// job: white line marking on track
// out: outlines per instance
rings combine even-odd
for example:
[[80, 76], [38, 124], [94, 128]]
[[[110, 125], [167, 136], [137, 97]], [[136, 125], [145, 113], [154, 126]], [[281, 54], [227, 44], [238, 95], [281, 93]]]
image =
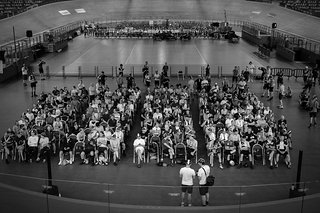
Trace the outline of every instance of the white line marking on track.
[[134, 49], [136, 46], [137, 42], [135, 42], [135, 43], [130, 52], [130, 53], [125, 62], [124, 65], [126, 65], [130, 58], [132, 54]]
[[206, 64], [208, 64], [206, 60], [201, 53], [196, 44], [194, 44], [194, 46], [199, 55], [203, 61], [202, 64], [203, 64], [203, 62]]
[[81, 8], [77, 9], [74, 10], [78, 13], [86, 13], [85, 9]]
[[243, 196], [247, 193], [243, 192], [238, 192], [234, 194], [237, 196]]
[[61, 15], [70, 15], [71, 13], [67, 10], [62, 10], [58, 11]]
[[302, 188], [297, 190], [300, 192], [304, 192], [308, 191], [308, 188]]
[[176, 197], [180, 195], [180, 193], [168, 193], [169, 196]]

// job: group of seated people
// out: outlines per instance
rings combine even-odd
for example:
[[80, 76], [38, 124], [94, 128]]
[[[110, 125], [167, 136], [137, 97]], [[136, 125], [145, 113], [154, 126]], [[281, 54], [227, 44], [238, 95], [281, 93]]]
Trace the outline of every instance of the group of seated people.
[[58, 89], [54, 87], [53, 91], [49, 93], [42, 93], [39, 97], [38, 102], [30, 109], [23, 113], [20, 118], [4, 135], [1, 141], [1, 146], [6, 162], [9, 163], [9, 158], [16, 159], [17, 156], [20, 162], [46, 161], [46, 153], [54, 154], [59, 153], [59, 165], [73, 164], [76, 154], [80, 154], [82, 164], [95, 164], [107, 165], [111, 160], [116, 166], [121, 156], [126, 154], [126, 144], [124, 139], [130, 130], [140, 97], [141, 92], [138, 87], [132, 88], [119, 88], [113, 92], [106, 86], [99, 82], [95, 85], [91, 84], [90, 94], [81, 80], [78, 85], [69, 90], [66, 88]]
[[134, 151], [136, 152], [138, 160], [138, 167], [141, 167], [142, 155], [156, 152], [158, 156], [160, 163], [163, 163], [163, 157], [168, 156], [170, 160], [169, 165], [173, 165], [174, 161], [182, 161], [196, 157], [198, 143], [195, 138], [195, 134], [192, 117], [190, 113], [190, 95], [187, 87], [180, 84], [175, 85], [177, 86], [164, 87], [163, 85], [152, 90], [148, 88], [144, 103], [142, 108], [141, 119], [141, 131], [134, 142]]
[[33, 108], [24, 112], [14, 126], [5, 133], [1, 142], [6, 160], [9, 164], [9, 157], [17, 158], [21, 161], [46, 161], [46, 153], [59, 153], [59, 165], [72, 164], [75, 159], [75, 155], [80, 154], [81, 164], [106, 165], [111, 162], [117, 165], [121, 156], [126, 155], [126, 142], [125, 138], [131, 128], [136, 111], [140, 104], [141, 114], [141, 131], [133, 142], [134, 153], [137, 157], [138, 167], [140, 167], [144, 157], [156, 158], [162, 164], [166, 156], [170, 159], [169, 166], [178, 161], [183, 162], [187, 159], [197, 158], [198, 144], [195, 135], [194, 125], [190, 110], [191, 96], [194, 90], [198, 96], [200, 113], [199, 124], [203, 129], [206, 139], [206, 146], [211, 167], [214, 163], [214, 157], [218, 156], [219, 166], [222, 170], [226, 159], [228, 165], [235, 163], [240, 167], [248, 165], [247, 158], [252, 169], [255, 158], [268, 156], [270, 168], [278, 167], [279, 157], [283, 156], [287, 167], [291, 168], [290, 154], [291, 144], [291, 133], [288, 129], [287, 122], [283, 116], [277, 122], [272, 111], [258, 100], [257, 96], [250, 91], [244, 78], [240, 78], [236, 85], [229, 86], [229, 82], [225, 78], [221, 87], [217, 83], [211, 84], [209, 77], [200, 77], [194, 85], [196, 90], [190, 89], [190, 85], [184, 87], [180, 84], [168, 86], [161, 83], [152, 89], [148, 86], [144, 102], [140, 103], [141, 93], [139, 87], [129, 88], [120, 87], [113, 92], [100, 81], [96, 85], [92, 84], [87, 90], [81, 81], [70, 90], [66, 88], [59, 89], [55, 88], [51, 93], [42, 93]]
[[[230, 87], [228, 81], [224, 80], [221, 87], [216, 83], [212, 86], [208, 84], [204, 86], [199, 94], [200, 120], [200, 124], [206, 136], [208, 155], [210, 159], [210, 165], [213, 166], [214, 162], [214, 157], [218, 156], [219, 166], [223, 170], [223, 163], [227, 159], [227, 166], [236, 164], [240, 167], [249, 165], [253, 168], [255, 158], [259, 157], [263, 158], [266, 154], [269, 160], [270, 168], [278, 167], [279, 157], [282, 155], [288, 168], [291, 167], [290, 155], [289, 151], [292, 147], [291, 140], [291, 131], [288, 130], [287, 122], [283, 115], [277, 122], [271, 109], [258, 100], [257, 96], [250, 91], [247, 84], [238, 83], [236, 87]], [[249, 162], [245, 162], [247, 157]], [[245, 82], [240, 79], [240, 82]]]

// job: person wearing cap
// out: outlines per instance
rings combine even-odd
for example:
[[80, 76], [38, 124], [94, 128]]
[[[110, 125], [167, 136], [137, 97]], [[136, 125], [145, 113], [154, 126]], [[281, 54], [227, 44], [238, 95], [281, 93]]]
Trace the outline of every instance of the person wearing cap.
[[182, 178], [181, 185], [181, 191], [182, 189], [181, 196], [181, 206], [185, 206], [185, 201], [184, 203], [186, 192], [188, 195], [188, 199], [187, 197], [188, 202], [188, 206], [192, 206], [192, 199], [193, 185], [193, 181], [196, 175], [195, 170], [191, 168], [191, 164], [190, 160], [187, 160], [186, 165], [186, 166], [180, 169], [179, 173], [181, 180]]
[[209, 201], [209, 188], [207, 185], [206, 178], [209, 176], [210, 172], [210, 167], [207, 165], [205, 165], [205, 160], [202, 158], [201, 157], [198, 161], [198, 164], [200, 167], [197, 173], [197, 174], [199, 181], [199, 192], [201, 196], [202, 206], [204, 206], [208, 205]]
[[317, 123], [317, 119], [316, 121], [317, 115], [317, 113], [320, 107], [319, 108], [319, 103], [316, 95], [314, 95], [310, 103], [310, 113], [309, 111], [310, 119], [310, 123], [308, 127], [309, 129], [312, 125], [316, 125]]
[[143, 152], [144, 154], [146, 142], [145, 139], [142, 139], [140, 134], [138, 133], [136, 138], [133, 143], [135, 153], [137, 154], [138, 163], [137, 167], [140, 168], [141, 168], [141, 161], [143, 161], [142, 156]]

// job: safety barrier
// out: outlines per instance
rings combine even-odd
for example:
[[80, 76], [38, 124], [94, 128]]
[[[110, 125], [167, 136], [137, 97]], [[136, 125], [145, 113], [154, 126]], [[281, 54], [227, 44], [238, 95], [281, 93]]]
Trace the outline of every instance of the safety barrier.
[[284, 77], [288, 77], [288, 79], [291, 77], [295, 77], [296, 79], [300, 77], [303, 77], [304, 75], [305, 69], [299, 69], [283, 68], [272, 68], [271, 71], [271, 75], [276, 76], [280, 74], [281, 73], [282, 73]]
[[[84, 77], [98, 77], [104, 70], [105, 75], [109, 77], [117, 77], [118, 75], [119, 66], [101, 64], [99, 65], [86, 65], [71, 67], [62, 66], [60, 71], [58, 70], [52, 71], [48, 64], [45, 68], [45, 71], [47, 78], [54, 77], [77, 77], [80, 79]], [[176, 77], [178, 73], [185, 77], [190, 76], [206, 76], [205, 69], [205, 65], [174, 65], [168, 65], [168, 77]], [[276, 76], [281, 73], [283, 76], [289, 78], [294, 77], [297, 79], [304, 76], [305, 69], [279, 68], [272, 68], [270, 73], [272, 76]], [[231, 77], [232, 75], [233, 66], [211, 65], [210, 75], [212, 78], [216, 78]], [[134, 77], [135, 76], [142, 76], [142, 70], [143, 64], [139, 65], [124, 65], [124, 78], [130, 74]], [[149, 66], [149, 72], [152, 77], [157, 69], [161, 74], [163, 65], [159, 64], [153, 64]], [[32, 66], [30, 70], [34, 70], [37, 74], [36, 68]], [[260, 75], [255, 72], [254, 75]]]

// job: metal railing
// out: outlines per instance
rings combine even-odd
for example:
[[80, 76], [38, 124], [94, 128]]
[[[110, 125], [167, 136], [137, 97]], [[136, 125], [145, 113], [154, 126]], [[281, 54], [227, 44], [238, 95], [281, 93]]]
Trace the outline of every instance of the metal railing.
[[[138, 29], [146, 29], [147, 26], [151, 32], [157, 32], [151, 30], [163, 26], [167, 20], [155, 17], [149, 20], [142, 19], [132, 20], [106, 20], [104, 17], [87, 20], [83, 20], [74, 22], [63, 26], [50, 29], [44, 32], [37, 33], [31, 38], [22, 38], [15, 41], [17, 42], [11, 42], [0, 46], [0, 50], [4, 50], [6, 59], [5, 63], [5, 67], [10, 65], [18, 61], [25, 60], [32, 55], [33, 47], [36, 45], [42, 44], [46, 39], [46, 35], [50, 34], [53, 38], [58, 37], [74, 30], [83, 28], [85, 23], [103, 24], [115, 29], [117, 28], [134, 26]], [[267, 34], [273, 34], [274, 38], [280, 42], [284, 42], [287, 40], [295, 47], [300, 47], [308, 50], [316, 54], [320, 54], [320, 42], [310, 39], [308, 39], [298, 35], [277, 29], [273, 29], [270, 27], [260, 24], [248, 21], [228, 20], [229, 26], [241, 28], [245, 27], [254, 29], [257, 31]], [[188, 29], [199, 30], [204, 29], [208, 29], [211, 23], [216, 22], [223, 22], [220, 20], [198, 20], [186, 19], [174, 20], [169, 20], [171, 28], [175, 27], [184, 26]], [[152, 27], [150, 24], [152, 19]]]
[[[106, 182], [105, 179], [97, 176], [98, 181], [73, 177], [75, 179], [53, 179], [53, 184], [57, 186], [61, 196], [60, 198], [46, 195], [41, 193], [42, 189], [47, 188], [49, 184], [47, 178], [42, 178], [1, 173], [0, 176], [1, 181], [0, 186], [0, 193], [12, 196], [4, 196], [0, 201], [3, 210], [9, 207], [7, 205], [13, 201], [30, 199], [30, 202], [22, 202], [18, 206], [30, 203], [32, 208], [43, 208], [41, 212], [47, 212], [47, 204], [52, 211], [60, 203], [59, 209], [64, 208], [63, 202], [80, 202], [85, 203], [90, 205], [90, 209], [109, 204], [126, 205], [128, 209], [138, 207], [143, 211], [143, 207], [148, 207], [149, 213], [154, 208], [160, 208], [165, 205], [168, 208], [180, 208], [176, 211], [187, 211], [180, 207], [181, 199], [181, 189], [179, 177], [171, 175], [172, 179], [167, 179], [168, 185], [158, 184], [160, 180], [150, 184], [130, 183], [120, 183]], [[274, 209], [276, 205], [283, 204], [288, 212], [290, 208], [288, 204], [292, 202], [293, 209], [289, 212], [311, 212], [307, 210], [312, 206], [308, 201], [308, 199], [319, 196], [320, 188], [319, 180], [314, 181], [295, 183], [276, 183], [253, 185], [225, 185], [219, 184], [209, 187], [210, 198], [211, 202], [207, 208], [222, 207], [225, 209], [230, 208], [240, 212], [241, 208], [245, 213], [248, 204], [255, 204], [250, 207], [256, 206], [257, 210], [251, 212], [258, 212], [259, 208]], [[200, 196], [198, 193], [198, 186], [195, 182], [192, 202], [194, 206], [201, 206]], [[80, 167], [75, 164], [59, 168], [60, 171], [53, 171], [63, 178], [60, 172], [70, 167]], [[135, 174], [131, 173], [130, 175], [140, 177], [144, 167]], [[216, 182], [222, 182], [223, 175], [216, 175]], [[177, 173], [176, 169], [172, 168], [167, 168], [167, 173]], [[300, 197], [289, 200], [289, 196], [294, 197], [300, 194]], [[119, 167], [124, 166], [128, 169], [128, 165], [119, 165]], [[37, 166], [45, 169], [41, 164]], [[75, 175], [80, 171], [75, 170]], [[148, 164], [156, 164], [153, 161]], [[111, 212], [110, 211], [97, 211], [100, 212]], [[38, 205], [33, 205], [35, 201]], [[14, 196], [11, 194], [14, 190]], [[9, 206], [10, 209], [15, 207]], [[92, 169], [93, 172], [97, 169]], [[272, 201], [271, 203], [264, 203]]]

